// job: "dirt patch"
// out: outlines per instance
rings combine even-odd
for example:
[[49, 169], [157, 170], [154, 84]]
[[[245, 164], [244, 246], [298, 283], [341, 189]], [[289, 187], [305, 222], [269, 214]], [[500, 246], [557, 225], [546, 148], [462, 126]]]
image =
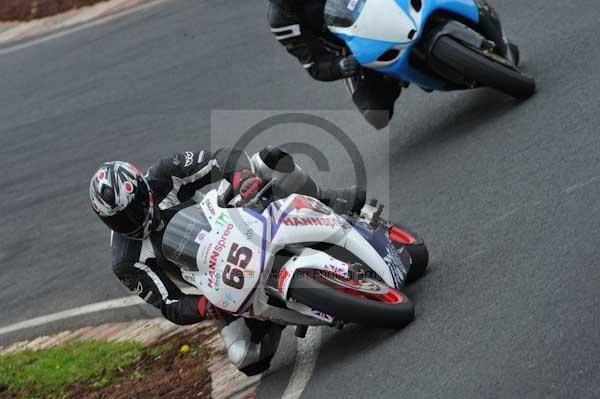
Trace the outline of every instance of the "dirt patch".
[[73, 9], [91, 5], [108, 0], [0, 0], [0, 21], [27, 21], [57, 14]]
[[[166, 399], [197, 398], [211, 398], [211, 380], [207, 367], [207, 363], [210, 354], [202, 344], [212, 337], [209, 332], [192, 330], [166, 338], [146, 348], [138, 362], [109, 376], [102, 376], [95, 381], [75, 384], [69, 387], [67, 391], [67, 398], [90, 399], [110, 398], [115, 399], [156, 398]], [[155, 354], [157, 347], [168, 344], [170, 348], [159, 355]], [[101, 387], [106, 379], [111, 381], [108, 385]]]

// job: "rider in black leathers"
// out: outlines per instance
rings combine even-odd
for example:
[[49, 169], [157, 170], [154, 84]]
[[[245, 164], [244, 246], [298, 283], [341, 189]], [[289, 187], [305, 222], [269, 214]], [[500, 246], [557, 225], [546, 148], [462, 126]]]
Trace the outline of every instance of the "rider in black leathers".
[[[387, 126], [393, 115], [395, 102], [400, 95], [403, 83], [370, 69], [360, 67], [343, 42], [331, 33], [325, 25], [324, 11], [327, 0], [269, 0], [268, 18], [272, 32], [280, 43], [285, 46], [288, 52], [299, 60], [301, 64], [314, 79], [322, 81], [331, 81], [346, 79], [352, 92], [352, 99], [367, 121], [377, 129]], [[506, 54], [517, 66], [519, 62], [519, 51], [516, 45], [508, 43], [503, 33], [498, 15], [485, 0], [476, 0], [480, 10], [479, 24], [483, 34], [493, 40], [501, 54]]]
[[353, 93], [352, 99], [367, 121], [377, 129], [387, 126], [393, 115], [395, 102], [399, 96], [402, 88], [401, 83], [394, 79], [388, 78], [382, 74], [368, 69], [362, 69], [354, 57], [348, 54], [345, 44], [328, 31], [324, 19], [324, 9], [326, 0], [269, 0], [269, 10], [268, 17], [272, 32], [280, 43], [285, 46], [288, 52], [299, 60], [301, 64], [314, 79], [322, 81], [333, 81], [343, 79], [347, 79]]
[[162, 251], [162, 238], [165, 226], [179, 210], [191, 205], [198, 190], [214, 182], [227, 178], [234, 190], [244, 198], [251, 198], [263, 186], [263, 179], [278, 173], [289, 178], [287, 190], [316, 197], [327, 203], [338, 197], [348, 199], [355, 211], [363, 207], [365, 194], [363, 190], [350, 189], [342, 190], [321, 189], [293, 160], [290, 154], [277, 147], [267, 147], [250, 159], [243, 151], [232, 148], [221, 149], [212, 154], [206, 151], [180, 153], [158, 161], [144, 175], [133, 165], [123, 162], [111, 162], [102, 165], [91, 180], [90, 189], [91, 202], [96, 213], [113, 231], [111, 238], [113, 271], [123, 284], [146, 301], [159, 309], [165, 317], [174, 323], [182, 325], [197, 323], [205, 319], [218, 319], [229, 357], [233, 364], [248, 375], [259, 373], [267, 369], [278, 345], [281, 327], [272, 323], [234, 317], [212, 305], [204, 296], [184, 294], [172, 280], [182, 280], [179, 268], [167, 260]]

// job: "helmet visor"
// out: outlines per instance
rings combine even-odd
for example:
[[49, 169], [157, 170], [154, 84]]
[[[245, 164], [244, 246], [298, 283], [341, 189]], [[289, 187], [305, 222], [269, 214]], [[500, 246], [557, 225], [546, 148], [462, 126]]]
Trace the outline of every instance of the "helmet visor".
[[101, 218], [104, 222], [111, 230], [133, 238], [142, 238], [145, 225], [150, 222], [149, 218], [150, 206], [149, 191], [146, 183], [138, 179], [138, 186], [137, 191], [133, 200], [127, 207], [115, 215]]

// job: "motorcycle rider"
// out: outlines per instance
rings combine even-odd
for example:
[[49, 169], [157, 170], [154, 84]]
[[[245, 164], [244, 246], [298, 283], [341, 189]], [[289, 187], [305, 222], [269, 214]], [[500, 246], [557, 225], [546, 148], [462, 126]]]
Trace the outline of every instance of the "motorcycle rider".
[[271, 31], [279, 42], [286, 48], [289, 53], [298, 59], [300, 63], [312, 78], [321, 81], [333, 81], [346, 79], [352, 92], [352, 99], [366, 120], [377, 129], [385, 128], [393, 116], [395, 102], [401, 93], [402, 85], [399, 81], [389, 78], [378, 72], [362, 68], [358, 62], [348, 51], [344, 43], [330, 32], [325, 25], [324, 12], [326, 0], [269, 0], [269, 8], [268, 15]]
[[160, 310], [167, 319], [178, 325], [194, 324], [206, 319], [217, 319], [229, 358], [236, 367], [248, 375], [260, 373], [267, 369], [279, 343], [282, 327], [273, 323], [235, 317], [214, 306], [202, 295], [188, 295], [181, 292], [172, 278], [181, 279], [180, 270], [163, 256], [161, 244], [165, 226], [178, 211], [193, 204], [193, 198], [199, 189], [225, 178], [243, 199], [250, 199], [260, 190], [266, 180], [276, 177], [284, 184], [278, 186], [280, 190], [310, 195], [328, 203], [337, 198], [345, 198], [355, 211], [361, 209], [365, 201], [365, 190], [353, 188], [342, 190], [323, 189], [294, 162], [291, 155], [278, 147], [269, 146], [250, 158], [245, 152], [234, 148], [223, 148], [212, 154], [208, 151], [184, 152], [159, 160], [143, 175], [140, 169], [127, 162], [110, 162], [102, 164], [90, 181], [90, 197], [93, 210], [112, 231], [111, 239], [113, 271], [122, 283], [134, 293]]
[[[326, 26], [324, 13], [327, 0], [269, 0], [268, 17], [272, 33], [291, 55], [297, 58], [306, 71], [315, 79], [321, 81], [332, 81], [346, 79], [352, 94], [352, 99], [366, 120], [377, 129], [381, 129], [388, 125], [393, 115], [395, 102], [401, 93], [402, 87], [407, 87], [404, 83], [367, 68], [362, 68], [353, 55], [351, 55], [344, 42], [331, 33]], [[493, 40], [501, 54], [506, 54], [507, 58], [517, 66], [519, 63], [519, 50], [517, 46], [508, 42], [502, 31], [499, 17], [493, 8], [484, 0], [476, 0], [480, 10], [480, 25], [482, 33]]]

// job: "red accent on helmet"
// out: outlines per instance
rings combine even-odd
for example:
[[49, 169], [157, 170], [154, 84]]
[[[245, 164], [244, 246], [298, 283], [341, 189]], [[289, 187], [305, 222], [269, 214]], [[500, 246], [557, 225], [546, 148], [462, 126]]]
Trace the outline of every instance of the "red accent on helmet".
[[132, 184], [129, 182], [125, 182], [124, 184], [124, 188], [127, 193], [132, 193], [134, 188]]
[[98, 175], [98, 179], [100, 180], [104, 180], [106, 177], [106, 173], [105, 171], [101, 171]]

